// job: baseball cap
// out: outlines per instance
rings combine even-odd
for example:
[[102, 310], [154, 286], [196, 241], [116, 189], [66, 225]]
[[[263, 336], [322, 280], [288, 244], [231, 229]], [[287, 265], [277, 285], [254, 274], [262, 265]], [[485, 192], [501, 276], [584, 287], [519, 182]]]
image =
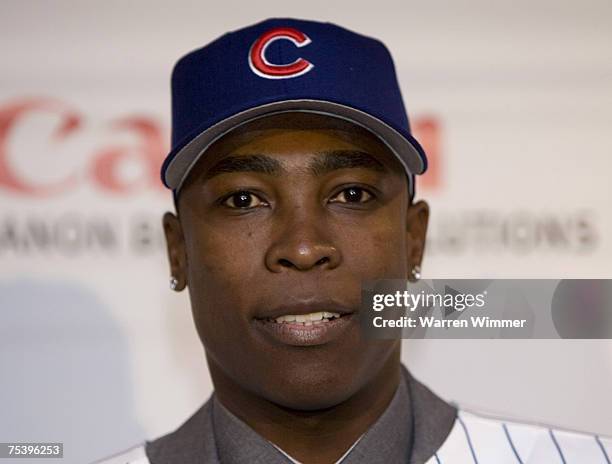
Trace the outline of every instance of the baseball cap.
[[334, 24], [285, 18], [273, 18], [226, 34], [207, 45], [185, 55], [175, 65], [172, 74], [172, 147], [162, 166], [161, 175], [163, 183], [177, 194], [194, 165], [214, 142], [242, 124], [270, 115], [286, 112], [311, 112], [347, 120], [370, 131], [388, 147], [402, 164], [408, 177], [411, 197], [414, 191], [414, 175], [424, 173], [427, 167], [427, 159], [423, 148], [411, 134], [409, 122], [397, 80], [393, 60], [385, 45], [378, 40], [358, 34]]

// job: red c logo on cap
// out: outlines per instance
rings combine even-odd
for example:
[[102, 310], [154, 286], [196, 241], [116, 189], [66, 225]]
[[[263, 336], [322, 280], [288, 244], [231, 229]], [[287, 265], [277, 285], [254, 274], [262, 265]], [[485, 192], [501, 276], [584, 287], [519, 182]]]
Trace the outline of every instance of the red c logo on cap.
[[273, 64], [266, 59], [265, 54], [267, 47], [273, 42], [281, 39], [290, 40], [296, 47], [300, 48], [307, 45], [311, 42], [310, 38], [297, 29], [285, 27], [279, 27], [267, 31], [256, 40], [251, 47], [249, 53], [249, 66], [254, 73], [261, 77], [271, 79], [280, 79], [296, 77], [304, 74], [310, 71], [314, 66], [313, 64], [303, 58], [299, 58], [292, 63], [283, 65]]

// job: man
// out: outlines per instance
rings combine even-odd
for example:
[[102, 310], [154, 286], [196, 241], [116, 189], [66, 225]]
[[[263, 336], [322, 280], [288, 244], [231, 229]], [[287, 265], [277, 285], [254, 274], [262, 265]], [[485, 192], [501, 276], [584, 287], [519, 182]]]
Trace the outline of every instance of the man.
[[275, 18], [226, 35], [178, 61], [173, 74], [173, 148], [162, 168], [162, 178], [174, 194], [176, 214], [166, 213], [163, 220], [168, 247], [172, 288], [179, 292], [188, 286], [195, 324], [204, 347], [215, 391], [209, 401], [176, 431], [105, 462], [142, 464], [239, 463], [501, 463], [609, 463], [612, 443], [598, 437], [497, 420], [457, 410], [416, 381], [400, 363], [400, 340], [370, 340], [362, 334], [357, 318], [363, 281], [394, 278], [419, 279], [429, 212], [426, 203], [414, 200], [415, 178], [426, 170], [426, 155], [410, 131], [390, 55], [382, 43], [330, 24]]

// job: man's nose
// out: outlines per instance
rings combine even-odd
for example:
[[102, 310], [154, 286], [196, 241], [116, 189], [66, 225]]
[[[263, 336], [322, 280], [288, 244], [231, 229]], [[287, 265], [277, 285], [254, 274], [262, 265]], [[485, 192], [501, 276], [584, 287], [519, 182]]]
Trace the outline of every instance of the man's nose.
[[270, 247], [265, 258], [268, 269], [273, 272], [282, 272], [290, 269], [304, 271], [315, 269], [321, 269], [330, 270], [336, 268], [341, 262], [341, 255], [339, 250], [334, 244], [330, 236], [329, 229], [321, 218], [310, 217], [301, 219], [292, 218], [277, 230], [280, 235]]

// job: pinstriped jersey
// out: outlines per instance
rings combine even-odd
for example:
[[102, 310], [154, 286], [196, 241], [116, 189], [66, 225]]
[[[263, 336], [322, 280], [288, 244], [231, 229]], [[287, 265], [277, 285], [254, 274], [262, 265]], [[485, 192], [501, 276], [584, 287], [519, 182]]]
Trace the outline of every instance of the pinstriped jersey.
[[443, 444], [426, 464], [605, 464], [611, 464], [612, 448], [612, 440], [594, 435], [561, 430], [539, 425], [527, 424], [488, 417], [480, 414], [459, 410], [454, 426]]

